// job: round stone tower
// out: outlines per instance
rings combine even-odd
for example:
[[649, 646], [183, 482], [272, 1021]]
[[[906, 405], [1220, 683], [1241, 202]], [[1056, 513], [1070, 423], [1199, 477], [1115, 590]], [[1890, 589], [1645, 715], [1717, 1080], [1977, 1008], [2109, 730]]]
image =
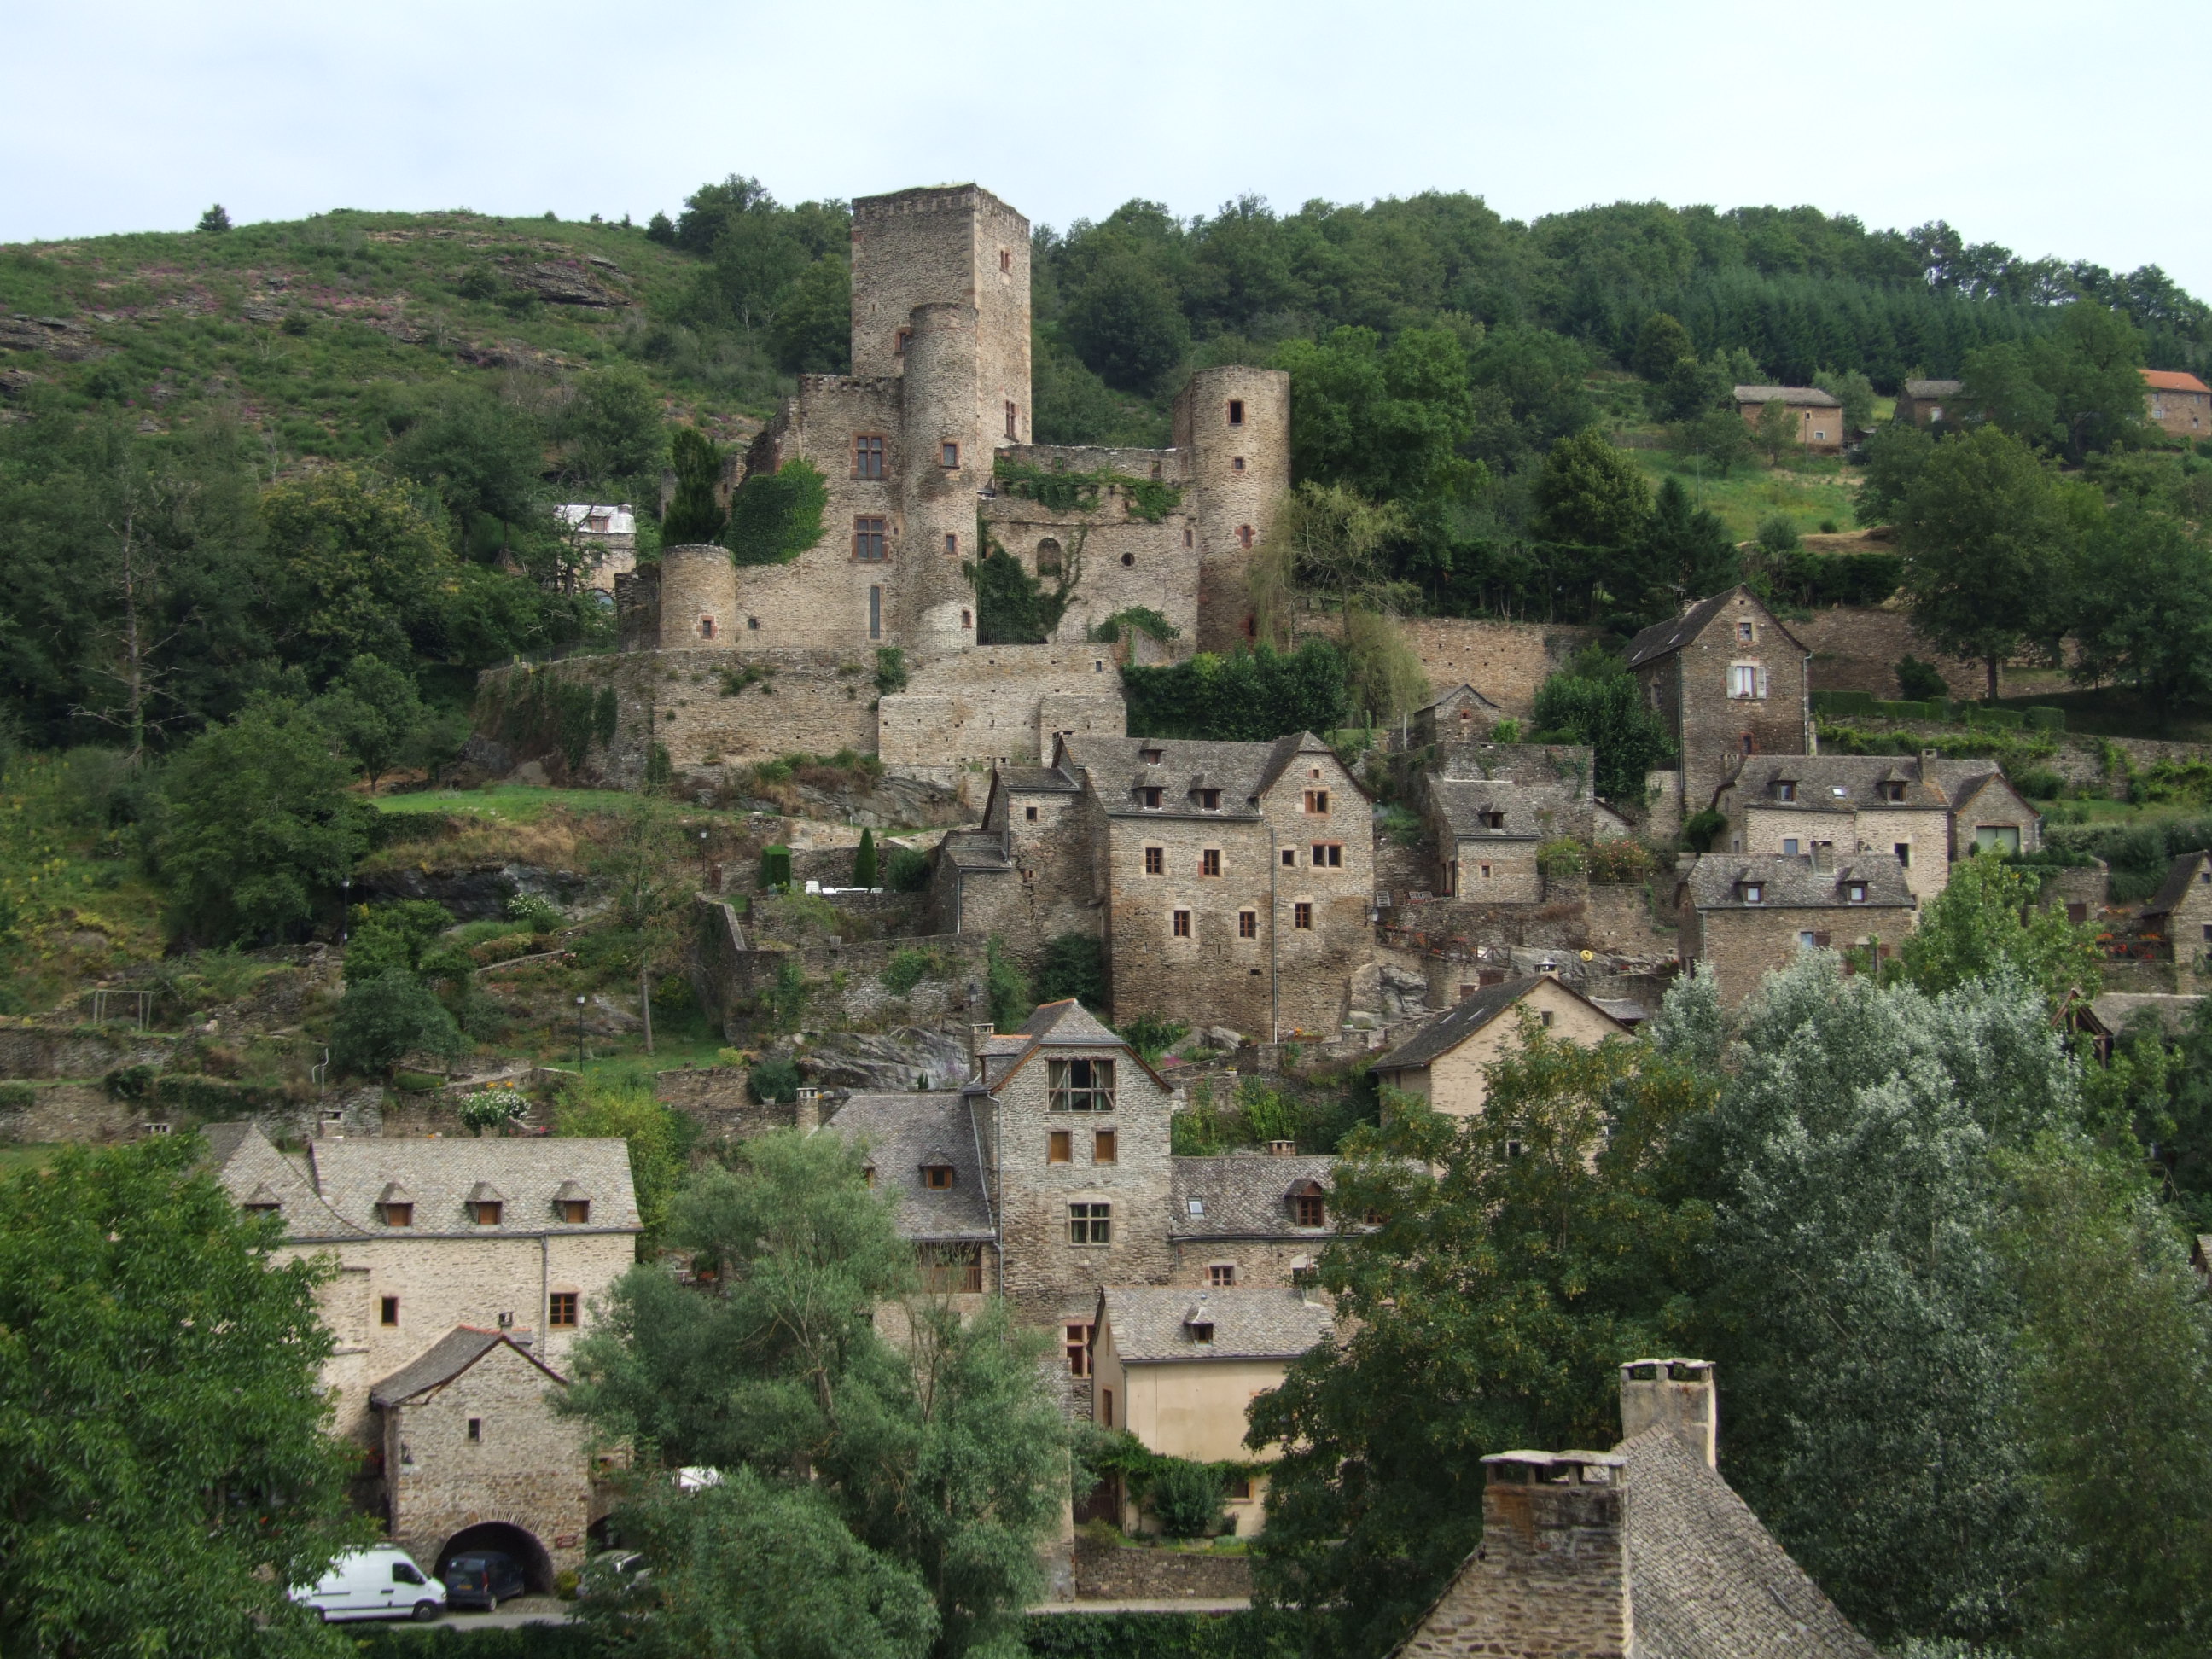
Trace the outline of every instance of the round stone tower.
[[1197, 371], [1176, 401], [1173, 415], [1173, 443], [1186, 454], [1199, 556], [1198, 649], [1230, 652], [1249, 641], [1250, 611], [1246, 588], [1251, 551], [1266, 537], [1279, 504], [1290, 489], [1290, 377], [1283, 371], [1234, 366]]
[[923, 659], [975, 644], [974, 597], [960, 571], [963, 562], [975, 557], [976, 492], [991, 477], [994, 442], [979, 422], [979, 310], [963, 303], [918, 305], [911, 312], [901, 388], [902, 441], [898, 465], [903, 525], [891, 581], [896, 634]]
[[736, 578], [729, 551], [718, 545], [684, 544], [662, 549], [659, 584], [659, 644], [664, 650], [735, 646], [743, 620], [737, 615]]

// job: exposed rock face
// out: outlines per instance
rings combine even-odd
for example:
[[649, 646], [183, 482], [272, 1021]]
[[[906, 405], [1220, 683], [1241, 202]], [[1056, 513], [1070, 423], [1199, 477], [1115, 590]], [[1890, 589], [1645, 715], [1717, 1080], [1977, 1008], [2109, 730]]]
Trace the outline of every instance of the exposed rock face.
[[604, 308], [627, 306], [630, 301], [584, 269], [580, 263], [569, 261], [549, 261], [507, 271], [511, 281], [544, 302]]
[[1418, 1018], [1428, 1011], [1428, 987], [1425, 976], [1386, 963], [1378, 965], [1376, 995], [1379, 1015], [1385, 1024]]
[[460, 921], [503, 919], [508, 899], [520, 892], [542, 897], [563, 908], [571, 908], [588, 896], [590, 885], [585, 878], [568, 872], [517, 864], [439, 870], [414, 868], [388, 870], [357, 878], [354, 889], [365, 903], [394, 900], [429, 900], [441, 904]]
[[101, 355], [90, 331], [84, 325], [64, 319], [51, 317], [34, 318], [19, 313], [0, 318], [0, 348], [44, 351], [61, 362], [82, 362]]
[[887, 1034], [843, 1032], [826, 1034], [798, 1054], [799, 1068], [812, 1086], [858, 1092], [911, 1091], [921, 1077], [931, 1089], [950, 1088], [968, 1078], [970, 1068], [966, 1043], [947, 1033], [904, 1026]]

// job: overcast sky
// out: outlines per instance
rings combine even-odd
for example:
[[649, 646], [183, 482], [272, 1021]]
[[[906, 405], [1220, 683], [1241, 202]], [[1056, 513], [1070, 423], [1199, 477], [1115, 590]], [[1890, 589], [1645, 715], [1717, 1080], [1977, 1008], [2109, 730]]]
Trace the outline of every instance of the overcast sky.
[[1140, 195], [1188, 216], [1249, 191], [1278, 204], [1465, 189], [1513, 218], [1621, 198], [1720, 204], [1809, 203], [1887, 228], [1947, 218], [1970, 239], [2125, 269], [2155, 262], [2197, 295], [2212, 295], [2212, 170], [2199, 139], [2212, 61], [2212, 11], [2200, 0], [2089, 7], [2026, 0], [1858, 0], [1858, 3], [1473, 3], [1121, 0], [1120, 4], [651, 0], [589, 6], [572, 1], [21, 0], [7, 9], [9, 76], [0, 106], [0, 241], [188, 226], [216, 199], [241, 223], [343, 207], [644, 217], [730, 171], [755, 174], [786, 202], [973, 179], [1041, 222], [1063, 226]]

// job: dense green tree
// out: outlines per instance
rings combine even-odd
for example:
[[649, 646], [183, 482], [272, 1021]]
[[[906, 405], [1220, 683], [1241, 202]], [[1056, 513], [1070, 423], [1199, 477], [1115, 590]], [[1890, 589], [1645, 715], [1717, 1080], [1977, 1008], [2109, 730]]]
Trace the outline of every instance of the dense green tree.
[[2002, 342], [1968, 353], [1962, 366], [1960, 391], [1953, 405], [1958, 416], [1966, 422], [1984, 422], [2027, 442], [2048, 446], [2056, 434], [2057, 398], [2038, 373], [2039, 356], [2021, 342]]
[[2089, 929], [2069, 922], [2062, 908], [2033, 908], [2038, 882], [1996, 857], [1973, 857], [1956, 864], [1943, 890], [1923, 908], [1917, 924], [1901, 940], [1896, 959], [1896, 975], [1932, 995], [2008, 975], [2035, 990], [2054, 1012], [2069, 994], [2101, 985], [2101, 957]]
[[2123, 501], [2102, 514], [2081, 543], [2071, 576], [2069, 631], [2077, 648], [2069, 672], [2081, 682], [2116, 681], [2134, 685], [2162, 718], [2212, 699], [2212, 549], [2183, 521], [2133, 501]]
[[333, 1342], [318, 1312], [317, 1290], [334, 1271], [318, 1260], [279, 1261], [280, 1220], [241, 1213], [199, 1164], [202, 1143], [182, 1135], [106, 1149], [64, 1148], [46, 1168], [21, 1172], [0, 1193], [0, 1649], [22, 1656], [169, 1654], [240, 1659], [343, 1655], [349, 1647], [286, 1599], [288, 1589], [314, 1583], [340, 1549], [368, 1541], [374, 1530], [345, 1501], [358, 1454], [333, 1436], [319, 1370]]
[[1724, 479], [1735, 465], [1747, 462], [1753, 451], [1751, 433], [1735, 409], [1715, 409], [1681, 420], [1668, 434], [1669, 446], [1676, 455], [1702, 470], [1711, 466], [1716, 479]]
[[661, 538], [664, 546], [717, 544], [729, 518], [714, 495], [721, 473], [721, 453], [711, 439], [695, 427], [675, 428], [670, 441], [671, 463], [678, 481], [675, 494], [662, 518]]
[[1101, 943], [1094, 933], [1071, 933], [1055, 936], [1046, 943], [1039, 961], [1034, 991], [1040, 1003], [1073, 998], [1096, 1014], [1107, 1007], [1107, 980]]
[[1379, 1126], [1356, 1130], [1345, 1145], [1330, 1200], [1335, 1213], [1377, 1217], [1375, 1231], [1340, 1234], [1321, 1257], [1320, 1280], [1335, 1297], [1342, 1334], [1291, 1364], [1281, 1388], [1253, 1401], [1248, 1445], [1285, 1449], [1272, 1469], [1258, 1571], [1265, 1595], [1301, 1607], [1335, 1652], [1384, 1653], [1479, 1540], [1485, 1454], [1510, 1448], [1607, 1444], [1618, 1434], [1613, 1368], [1622, 1357], [1673, 1350], [1665, 1312], [1686, 1285], [1711, 1215], [1671, 1173], [1682, 1129], [1711, 1105], [1710, 1084], [1652, 1044], [1615, 1042], [1593, 1050], [1553, 1038], [1524, 1013], [1516, 1041], [1491, 1071], [1484, 1113], [1456, 1120], [1410, 1097], [1392, 1096]]
[[645, 375], [626, 365], [598, 368], [581, 379], [558, 422], [566, 452], [568, 476], [574, 481], [595, 487], [604, 499], [657, 498], [659, 472], [667, 450], [660, 398]]
[[1642, 470], [1601, 432], [1591, 429], [1553, 444], [1534, 488], [1534, 530], [1549, 539], [1589, 547], [1619, 550], [1633, 544], [1645, 531], [1652, 509], [1651, 491]]
[[319, 471], [273, 486], [263, 497], [262, 510], [285, 657], [304, 667], [311, 684], [321, 686], [362, 653], [406, 664], [419, 647], [440, 655], [457, 564], [446, 538], [407, 494], [366, 473], [343, 468]]
[[1474, 390], [1473, 429], [1466, 447], [1478, 458], [1508, 469], [1521, 466], [1562, 438], [1580, 431], [1597, 419], [1585, 380], [1593, 361], [1587, 345], [1540, 327], [1513, 324], [1493, 326], [1468, 355], [1468, 374]]
[[405, 407], [389, 418], [395, 436], [391, 453], [392, 467], [403, 477], [433, 489], [456, 520], [465, 526], [480, 515], [509, 526], [534, 525], [545, 514], [544, 434], [539, 422], [514, 405], [467, 386], [441, 389], [422, 403]]
[[927, 1659], [939, 1621], [929, 1589], [912, 1567], [890, 1559], [857, 1540], [828, 1495], [804, 1486], [773, 1486], [743, 1467], [702, 1492], [683, 1492], [657, 1483], [621, 1511], [621, 1540], [653, 1562], [649, 1613], [632, 1603], [647, 1599], [615, 1581], [590, 1583], [579, 1606], [586, 1626], [596, 1628], [609, 1652], [640, 1659]]
[[2031, 1606], [2038, 1617], [2024, 1645], [2032, 1653], [2102, 1659], [2176, 1658], [2203, 1652], [2212, 1631], [2212, 1317], [2173, 1224], [2151, 1200], [2137, 1172], [2116, 1158], [2090, 1156], [2053, 1137], [2003, 1164], [2013, 1198], [1998, 1236], [2021, 1299], [2020, 1422], [2057, 1547]]
[[855, 853], [853, 872], [853, 884], [865, 889], [876, 887], [878, 877], [877, 850], [871, 828], [864, 826], [861, 837]]
[[1942, 651], [1985, 664], [1989, 698], [1996, 699], [2002, 663], [2028, 647], [2050, 642], [2065, 626], [2060, 600], [2075, 532], [2052, 477], [2026, 444], [1991, 425], [1944, 440], [1927, 454], [1894, 514], [1905, 564], [1904, 587], [1917, 631]]
[[2141, 371], [2146, 359], [2142, 334], [2124, 316], [2101, 304], [2084, 301], [2062, 307], [2055, 336], [2043, 345], [2046, 382], [2053, 394], [2065, 453], [2072, 459], [2132, 440], [2144, 430], [2145, 412]]
[[232, 229], [232, 222], [224, 207], [219, 203], [210, 207], [201, 216], [196, 226], [198, 232], [210, 234], [220, 234]]
[[[1037, 1366], [1042, 1345], [1016, 1330], [999, 1303], [965, 1322], [945, 1298], [920, 1293], [913, 1248], [897, 1235], [888, 1201], [865, 1185], [862, 1150], [833, 1136], [778, 1133], [745, 1143], [735, 1168], [702, 1170], [672, 1207], [668, 1240], [716, 1272], [711, 1285], [683, 1286], [656, 1267], [640, 1267], [617, 1284], [606, 1319], [575, 1350], [570, 1405], [608, 1434], [626, 1437], [659, 1466], [749, 1470], [775, 1490], [815, 1492], [852, 1535], [884, 1561], [876, 1583], [911, 1573], [937, 1604], [936, 1655], [1012, 1653], [1022, 1610], [1042, 1586], [1034, 1550], [1066, 1501], [1067, 1434]], [[902, 1300], [908, 1335], [895, 1346], [874, 1328], [878, 1305]]]
[[253, 702], [229, 722], [204, 731], [169, 763], [161, 779], [166, 812], [156, 842], [159, 871], [172, 896], [177, 923], [188, 938], [211, 944], [297, 935], [367, 848], [369, 807], [343, 792], [354, 772], [327, 731], [299, 707], [276, 698]]
[[[688, 1175], [688, 1156], [700, 1133], [694, 1120], [656, 1097], [649, 1073], [583, 1076], [566, 1085], [555, 1104], [552, 1124], [556, 1135], [621, 1139], [626, 1143], [643, 1234], [637, 1243], [640, 1261], [656, 1260], [667, 1215]], [[789, 1089], [778, 1093], [764, 1088], [755, 1098], [793, 1101], [801, 1079], [793, 1069]], [[774, 1080], [759, 1077], [757, 1066], [754, 1081], [766, 1085]]]
[[1644, 319], [1638, 331], [1632, 364], [1636, 373], [1649, 381], [1658, 382], [1668, 377], [1683, 358], [1695, 358], [1695, 348], [1689, 334], [1678, 319], [1662, 312], [1653, 312]]
[[1455, 452], [1474, 432], [1474, 413], [1465, 350], [1456, 337], [1441, 330], [1407, 329], [1386, 347], [1370, 328], [1338, 328], [1322, 341], [1290, 340], [1277, 353], [1275, 364], [1291, 378], [1291, 447], [1293, 471], [1304, 481], [1344, 485], [1368, 498], [1412, 498], [1455, 487], [1467, 475]]
[[342, 1073], [368, 1076], [386, 1071], [406, 1054], [417, 1051], [449, 1059], [467, 1052], [470, 1044], [452, 1014], [425, 984], [410, 974], [388, 971], [371, 977], [350, 980], [332, 1018], [330, 1045], [331, 1063]]
[[1771, 466], [1778, 466], [1785, 456], [1795, 455], [1800, 445], [1800, 417], [1792, 414], [1783, 399], [1775, 398], [1765, 400], [1751, 433], [1754, 446], [1765, 456]]
[[1618, 659], [1594, 649], [1577, 657], [1566, 671], [1549, 676], [1539, 689], [1534, 708], [1538, 739], [1588, 744], [1594, 750], [1595, 793], [1609, 800], [1638, 804], [1644, 799], [1648, 773], [1673, 755], [1673, 743], [1663, 720], [1645, 703], [1638, 684]]
[[828, 502], [827, 485], [821, 473], [804, 458], [793, 458], [773, 473], [763, 472], [747, 477], [732, 495], [727, 524], [721, 538], [738, 565], [788, 563], [819, 543], [824, 532], [823, 516]]
[[778, 367], [794, 374], [843, 374], [850, 372], [852, 313], [850, 270], [843, 257], [826, 253], [803, 268], [778, 296], [772, 331]]
[[1854, 514], [1860, 525], [1870, 526], [1892, 523], [1934, 449], [1936, 440], [1929, 430], [1909, 421], [1893, 420], [1879, 427], [1865, 446], [1866, 459], [1854, 503]]
[[355, 985], [392, 972], [428, 982], [467, 975], [476, 964], [462, 950], [441, 945], [441, 937], [455, 924], [451, 912], [432, 901], [402, 900], [374, 906], [357, 906], [349, 919], [344, 967], [347, 982]]
[[364, 654], [355, 657], [332, 686], [310, 707], [309, 717], [333, 735], [362, 769], [373, 796], [380, 777], [413, 756], [425, 741], [428, 716], [411, 673], [379, 657]]
[[1060, 326], [1084, 362], [1109, 386], [1127, 391], [1150, 392], [1182, 362], [1190, 345], [1190, 331], [1170, 286], [1151, 264], [1133, 251], [1112, 253], [1092, 270], [1063, 313]]
[[1916, 1634], [1990, 1641], [2021, 1629], [2024, 1593], [2052, 1563], [2027, 1448], [2017, 1435], [2019, 1307], [1994, 1248], [2004, 1184], [1989, 1154], [2069, 1126], [2078, 1108], [2074, 1072], [2040, 999], [2018, 981], [1972, 981], [1938, 996], [1844, 976], [1832, 954], [1810, 953], [1770, 977], [1747, 1016], [1704, 1158], [1715, 1173], [1717, 1227], [1697, 1340], [1728, 1379], [1729, 1476], [1764, 1521], [1863, 1631], [1882, 1643]]
[[1671, 474], [1662, 480], [1653, 507], [1632, 549], [1612, 578], [1623, 628], [1641, 628], [1678, 615], [1686, 603], [1733, 587], [1741, 578], [1740, 555], [1719, 520], [1712, 513], [1692, 507], [1689, 491]]
[[1333, 641], [1309, 638], [1292, 653], [1278, 653], [1263, 640], [1255, 650], [1222, 656], [1203, 652], [1182, 663], [1151, 667], [1130, 665], [1122, 669], [1124, 690], [1129, 702], [1128, 730], [1139, 735], [1265, 743], [1298, 732], [1325, 732], [1343, 726], [1348, 710], [1345, 654]]
[[1848, 369], [1838, 372], [1824, 371], [1814, 378], [1814, 385], [1838, 398], [1846, 437], [1872, 425], [1875, 392], [1870, 380], [1857, 369]]
[[1724, 412], [1738, 420], [1729, 402], [1730, 380], [1723, 367], [1713, 361], [1686, 356], [1678, 359], [1654, 385], [1655, 409], [1664, 419], [1679, 422], [1697, 421], [1700, 416]]

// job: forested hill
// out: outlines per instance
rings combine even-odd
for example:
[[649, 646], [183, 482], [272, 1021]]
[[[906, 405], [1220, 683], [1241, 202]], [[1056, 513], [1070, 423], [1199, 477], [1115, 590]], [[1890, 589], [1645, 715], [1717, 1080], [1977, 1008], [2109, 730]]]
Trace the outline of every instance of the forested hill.
[[[696, 427], [726, 447], [750, 431], [799, 373], [848, 367], [849, 212], [841, 202], [780, 205], [757, 182], [732, 175], [647, 225], [349, 211], [234, 228], [215, 210], [198, 229], [0, 248], [0, 739], [173, 744], [263, 690], [313, 696], [362, 656], [397, 665], [450, 704], [484, 663], [601, 643], [605, 614], [574, 590], [575, 550], [552, 531], [552, 502], [635, 501], [647, 557], [672, 429]], [[1192, 366], [1273, 362], [1293, 374], [1300, 476], [1395, 507], [1387, 571], [1433, 609], [1558, 616], [1589, 612], [1604, 582], [1589, 561], [1554, 557], [1531, 493], [1538, 465], [1559, 440], [1598, 424], [1671, 420], [1701, 447], [1733, 381], [1850, 382], [1861, 405], [1909, 374], [1954, 374], [1978, 351], [2014, 390], [2073, 408], [2076, 389], [2035, 390], [2081, 353], [2051, 346], [2069, 313], [2114, 319], [2095, 366], [2122, 404], [2135, 398], [2132, 363], [2212, 371], [2212, 312], [2151, 267], [2128, 276], [1968, 244], [1946, 226], [1881, 232], [1812, 210], [1615, 204], [1513, 223], [1465, 193], [1276, 212], [1251, 199], [1186, 221], [1144, 201], [1036, 238], [1036, 433], [1043, 441], [1165, 442], [1170, 395]]]

